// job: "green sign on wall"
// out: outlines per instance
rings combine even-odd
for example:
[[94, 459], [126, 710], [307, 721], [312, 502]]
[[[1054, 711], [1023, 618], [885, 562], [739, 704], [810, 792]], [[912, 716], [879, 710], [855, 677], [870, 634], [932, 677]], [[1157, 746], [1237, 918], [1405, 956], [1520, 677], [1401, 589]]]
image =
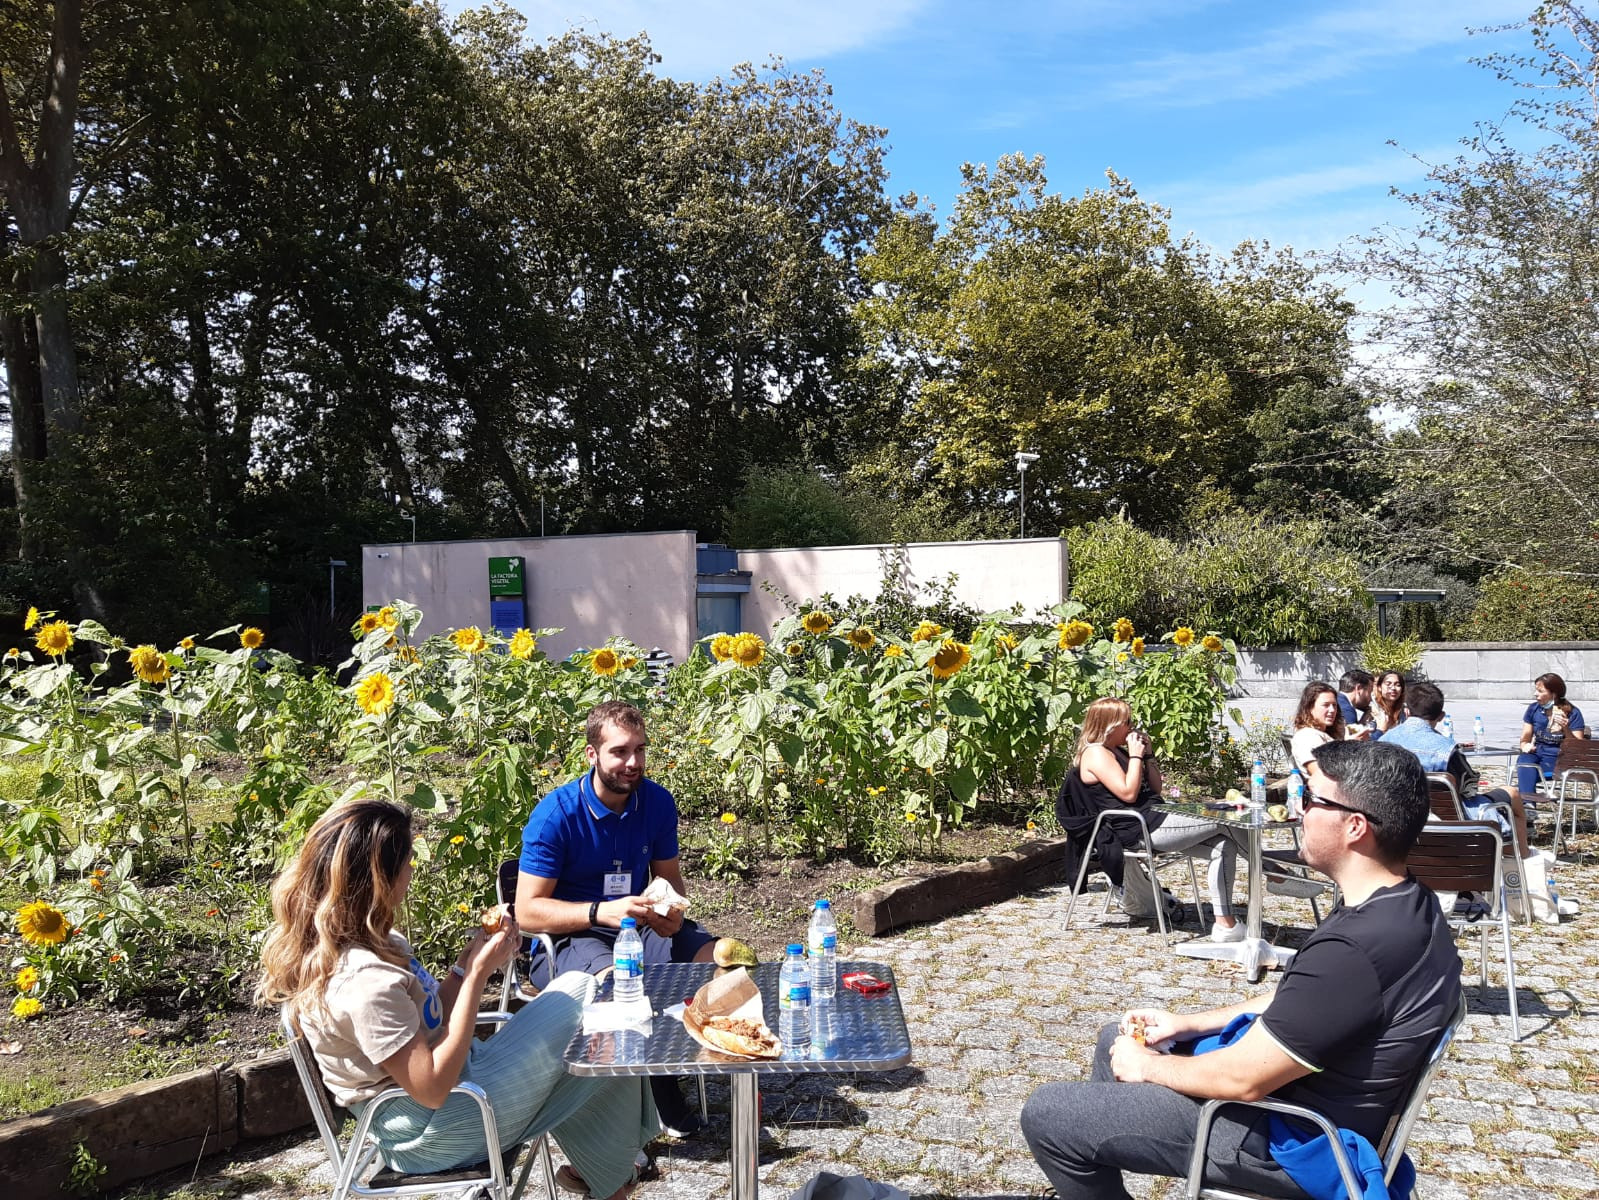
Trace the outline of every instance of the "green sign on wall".
[[520, 556], [498, 557], [491, 556], [488, 561], [489, 579], [489, 591], [491, 597], [521, 597], [525, 595], [524, 574], [524, 559]]

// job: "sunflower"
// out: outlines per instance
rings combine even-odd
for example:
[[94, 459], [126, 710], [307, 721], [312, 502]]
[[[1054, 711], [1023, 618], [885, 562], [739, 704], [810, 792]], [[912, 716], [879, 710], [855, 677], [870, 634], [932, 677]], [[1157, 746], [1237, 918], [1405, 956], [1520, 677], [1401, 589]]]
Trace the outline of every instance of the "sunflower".
[[36, 636], [36, 646], [42, 652], [57, 657], [62, 656], [72, 648], [75, 639], [70, 626], [66, 621], [55, 621], [41, 625]]
[[1058, 645], [1060, 649], [1074, 649], [1086, 643], [1093, 634], [1093, 627], [1089, 623], [1079, 620], [1058, 624], [1057, 629], [1059, 633]]
[[726, 661], [732, 657], [732, 637], [724, 632], [713, 637], [710, 643], [710, 651], [713, 657], [719, 662]]
[[139, 679], [146, 683], [159, 684], [167, 681], [171, 674], [170, 665], [165, 656], [152, 645], [147, 644], [138, 646], [129, 651], [130, 666]]
[[487, 646], [486, 640], [481, 630], [476, 625], [455, 630], [451, 635], [451, 640], [456, 647], [464, 653], [474, 655], [482, 652]]
[[37, 987], [40, 978], [38, 970], [34, 966], [29, 965], [21, 968], [15, 978], [14, 984], [17, 991], [25, 993], [33, 990]]
[[415, 647], [408, 645], [401, 645], [396, 651], [396, 655], [402, 662], [409, 663], [416, 663], [421, 659], [418, 651]]
[[13, 1016], [20, 1020], [27, 1020], [37, 1016], [41, 1013], [43, 1006], [39, 1000], [31, 997], [18, 997], [14, 1003], [11, 1010]]
[[1132, 638], [1134, 633], [1134, 626], [1130, 619], [1123, 617], [1116, 620], [1113, 629], [1113, 640], [1117, 643], [1129, 642]]
[[785, 650], [786, 655], [792, 658], [800, 658], [804, 653], [804, 645], [797, 641], [786, 644]]
[[537, 641], [531, 631], [525, 628], [520, 628], [513, 635], [509, 644], [509, 653], [512, 658], [523, 660], [530, 659], [537, 648]]
[[1193, 630], [1186, 626], [1181, 626], [1172, 635], [1172, 642], [1179, 647], [1187, 647], [1194, 641], [1195, 635]]
[[914, 824], [918, 819], [918, 815], [912, 811], [906, 811], [904, 814], [904, 820], [909, 824]]
[[766, 646], [764, 640], [757, 635], [745, 632], [737, 635], [731, 640], [730, 655], [741, 667], [753, 668], [759, 665], [764, 658]]
[[182, 651], [186, 653], [192, 652], [195, 648], [196, 644], [196, 639], [192, 636], [187, 636], [180, 640], [179, 646]]
[[596, 675], [613, 676], [617, 673], [621, 666], [620, 658], [615, 651], [609, 648], [602, 648], [593, 652], [589, 661], [590, 668]]
[[398, 627], [398, 615], [393, 605], [385, 605], [380, 608], [376, 614], [379, 624], [382, 628], [392, 631]]
[[1223, 648], [1223, 644], [1222, 639], [1213, 634], [1208, 634], [1202, 639], [1201, 644], [1205, 650], [1214, 653], [1220, 652]]
[[814, 610], [805, 614], [801, 622], [802, 627], [807, 633], [817, 636], [826, 635], [830, 630], [834, 620], [824, 612]]
[[944, 631], [940, 625], [931, 621], [923, 620], [912, 634], [912, 642], [919, 642], [931, 641], [941, 636]]
[[39, 624], [42, 618], [38, 609], [34, 606], [30, 606], [27, 613], [23, 627], [25, 631], [31, 631], [35, 626]]
[[939, 650], [928, 663], [935, 678], [941, 680], [951, 678], [969, 664], [971, 656], [969, 646], [951, 639], [945, 641]]
[[25, 941], [35, 945], [53, 945], [62, 943], [67, 937], [69, 926], [65, 915], [53, 906], [43, 901], [36, 901], [25, 905], [19, 910], [17, 920], [18, 931]]
[[259, 628], [251, 626], [244, 629], [239, 635], [241, 646], [250, 650], [256, 650], [264, 644], [264, 633]]
[[366, 612], [361, 615], [358, 624], [358, 634], [362, 636], [370, 634], [380, 628], [380, 622], [376, 612]]
[[738, 818], [734, 813], [728, 812], [723, 812], [719, 818], [721, 822], [726, 825], [731, 825], [736, 823]]
[[890, 644], [885, 648], [884, 655], [885, 658], [897, 658], [903, 656], [905, 652], [902, 646], [895, 644]]
[[1145, 644], [1144, 639], [1140, 637], [1136, 637], [1132, 641], [1130, 649], [1133, 657], [1142, 657], [1145, 653]]
[[630, 655], [621, 656], [620, 665], [622, 669], [630, 669], [634, 667], [638, 664], [639, 660], [636, 656]]
[[385, 672], [377, 671], [369, 675], [356, 686], [355, 696], [358, 706], [368, 715], [381, 716], [387, 713], [394, 705], [396, 697], [393, 680]]
[[858, 626], [846, 635], [846, 639], [852, 647], [863, 652], [868, 651], [876, 644], [876, 638], [871, 629], [863, 626]]
[[1008, 654], [1014, 651], [1018, 645], [1018, 640], [1013, 634], [1001, 632], [995, 635], [993, 641], [1002, 653]]

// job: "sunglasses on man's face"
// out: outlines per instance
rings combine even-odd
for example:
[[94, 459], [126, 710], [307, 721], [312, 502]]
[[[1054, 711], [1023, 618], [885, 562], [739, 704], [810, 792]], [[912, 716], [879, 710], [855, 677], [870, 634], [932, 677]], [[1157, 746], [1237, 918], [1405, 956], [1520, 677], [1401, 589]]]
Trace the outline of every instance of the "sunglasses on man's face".
[[1373, 815], [1365, 811], [1330, 799], [1308, 790], [1303, 796], [1303, 800], [1306, 805], [1323, 807], [1360, 815], [1373, 825], [1380, 825], [1381, 821]]

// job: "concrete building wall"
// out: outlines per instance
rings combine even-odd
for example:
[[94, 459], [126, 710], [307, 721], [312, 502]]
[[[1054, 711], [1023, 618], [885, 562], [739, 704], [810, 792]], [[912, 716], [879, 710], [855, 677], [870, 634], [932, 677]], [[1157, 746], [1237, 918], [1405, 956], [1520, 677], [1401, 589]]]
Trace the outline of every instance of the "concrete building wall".
[[597, 646], [613, 635], [624, 635], [646, 649], [659, 646], [682, 661], [694, 642], [696, 533], [687, 530], [650, 533], [367, 545], [363, 547], [363, 596], [367, 607], [401, 598], [423, 609], [422, 636], [470, 625], [489, 627], [488, 558], [521, 555], [525, 561], [527, 625], [532, 628], [561, 627], [563, 632], [546, 640], [542, 647], [551, 658], [562, 658], [577, 648]]
[[[1567, 683], [1569, 696], [1580, 705], [1587, 696], [1592, 706], [1599, 707], [1599, 643], [1426, 643], [1417, 674], [1438, 684], [1449, 700], [1531, 700], [1531, 680], [1547, 671], [1559, 674]], [[1305, 684], [1313, 679], [1335, 683], [1344, 670], [1359, 666], [1360, 650], [1356, 645], [1298, 650], [1249, 650], [1240, 652], [1238, 691], [1243, 696], [1261, 698], [1296, 698]]]
[[[1004, 609], [1019, 602], [1029, 616], [1068, 597], [1067, 542], [1057, 537], [996, 542], [919, 543], [909, 545], [904, 580], [922, 595], [952, 572], [958, 576], [953, 593], [958, 600], [981, 611]], [[849, 546], [738, 552], [740, 569], [751, 571], [751, 592], [744, 602], [743, 629], [764, 635], [788, 613], [778, 597], [762, 589], [763, 582], [799, 600], [830, 593], [840, 600], [855, 595], [876, 598], [893, 546]]]

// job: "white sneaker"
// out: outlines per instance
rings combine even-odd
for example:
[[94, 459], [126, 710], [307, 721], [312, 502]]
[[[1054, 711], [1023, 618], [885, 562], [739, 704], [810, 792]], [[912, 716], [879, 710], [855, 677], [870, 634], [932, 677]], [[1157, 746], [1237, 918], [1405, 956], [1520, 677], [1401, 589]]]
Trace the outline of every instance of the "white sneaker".
[[1559, 916], [1573, 916], [1580, 915], [1581, 910], [1580, 903], [1574, 900], [1559, 896], [1556, 903], [1556, 909]]
[[1210, 935], [1210, 941], [1217, 943], [1235, 943], [1243, 941], [1246, 935], [1246, 926], [1241, 922], [1236, 922], [1232, 927], [1224, 927], [1218, 923], [1213, 925]]

